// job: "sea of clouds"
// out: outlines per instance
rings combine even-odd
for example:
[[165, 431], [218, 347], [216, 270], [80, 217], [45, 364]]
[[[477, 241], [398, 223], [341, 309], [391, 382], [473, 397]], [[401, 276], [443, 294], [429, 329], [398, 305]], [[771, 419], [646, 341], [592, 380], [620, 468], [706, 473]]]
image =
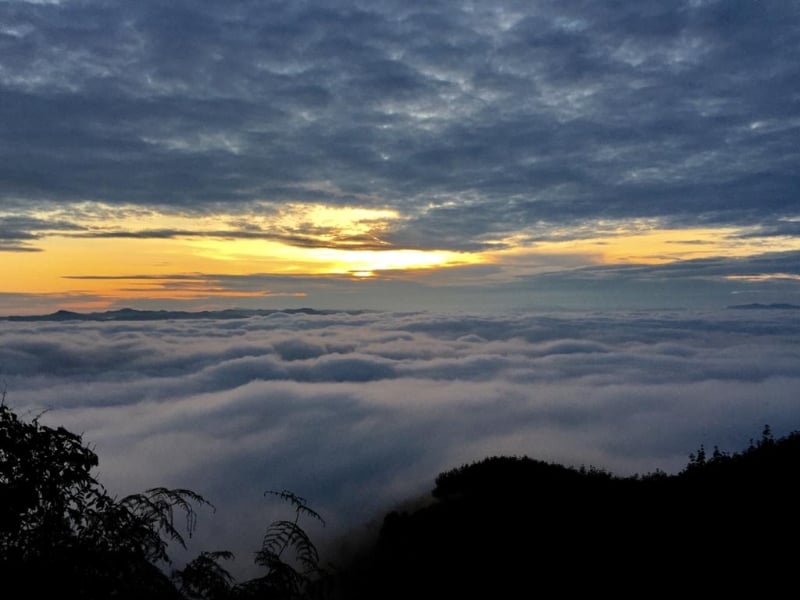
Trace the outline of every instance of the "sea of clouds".
[[679, 470], [700, 443], [726, 450], [742, 450], [767, 422], [778, 436], [800, 428], [800, 320], [795, 310], [725, 310], [716, 312], [664, 311], [488, 315], [432, 313], [389, 313], [275, 314], [238, 319], [201, 319], [149, 321], [0, 322], [0, 375], [7, 390], [6, 402], [22, 414], [79, 432], [100, 456], [99, 480], [118, 496], [160, 485], [194, 489], [216, 504], [217, 512], [202, 510], [193, 550], [228, 548], [239, 556], [236, 568], [245, 573], [269, 521], [287, 511], [262, 495], [265, 490], [289, 489], [306, 498], [329, 521], [325, 531], [313, 530], [323, 546], [347, 530], [357, 530], [399, 501], [428, 493], [438, 472], [490, 455], [517, 454], [574, 465], [591, 464], [622, 474]]

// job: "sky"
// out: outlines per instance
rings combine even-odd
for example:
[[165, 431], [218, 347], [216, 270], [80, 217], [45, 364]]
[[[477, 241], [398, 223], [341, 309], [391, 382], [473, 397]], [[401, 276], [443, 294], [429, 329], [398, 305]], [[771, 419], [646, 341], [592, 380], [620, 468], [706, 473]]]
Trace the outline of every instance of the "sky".
[[339, 561], [336, 541], [344, 532], [358, 537], [397, 503], [429, 494], [438, 473], [492, 455], [524, 455], [574, 466], [593, 465], [622, 474], [680, 470], [700, 444], [730, 452], [744, 450], [768, 423], [778, 437], [800, 428], [800, 323], [794, 311], [775, 310], [641, 311], [478, 314], [419, 312], [276, 313], [237, 319], [165, 319], [153, 321], [0, 322], [0, 380], [7, 389], [6, 402], [22, 416], [80, 433], [101, 459], [96, 477], [116, 496], [160, 486], [190, 488], [216, 505], [216, 511], [201, 509], [191, 551], [227, 549], [236, 553], [235, 572], [253, 576], [252, 558], [271, 519], [291, 517], [286, 506], [272, 504], [263, 491], [287, 489], [306, 498], [328, 524], [308, 531], [326, 549], [325, 560]]
[[745, 303], [800, 303], [800, 60], [800, 4], [794, 1], [710, 0], [419, 2], [384, 0], [301, 1], [1, 0], [0, 5], [0, 315], [135, 308], [313, 307], [395, 310], [710, 307]]

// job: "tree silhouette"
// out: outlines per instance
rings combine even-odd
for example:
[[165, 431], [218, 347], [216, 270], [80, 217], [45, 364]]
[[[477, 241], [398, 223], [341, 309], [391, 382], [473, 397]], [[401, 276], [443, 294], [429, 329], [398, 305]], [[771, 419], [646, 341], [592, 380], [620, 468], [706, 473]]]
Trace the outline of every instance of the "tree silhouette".
[[[38, 417], [28, 422], [20, 418], [7, 406], [4, 395], [0, 398], [0, 577], [8, 589], [26, 590], [25, 596], [56, 591], [59, 596], [87, 598], [179, 598], [174, 585], [160, 567], [171, 562], [166, 549], [169, 540], [185, 546], [185, 535], [191, 536], [196, 524], [195, 505], [210, 505], [203, 497], [189, 490], [156, 488], [119, 499], [110, 496], [91, 473], [98, 464], [97, 455], [84, 444], [80, 436], [61, 427], [51, 428], [41, 424]], [[176, 512], [185, 515], [184, 529], [176, 525]]]
[[197, 507], [214, 505], [192, 490], [159, 487], [118, 499], [111, 496], [92, 474], [99, 461], [97, 455], [83, 443], [82, 437], [61, 427], [53, 428], [41, 424], [38, 417], [26, 422], [5, 404], [5, 393], [0, 391], [0, 579], [4, 593], [19, 589], [19, 597], [120, 598], [230, 600], [256, 598], [290, 599], [306, 597], [315, 579], [322, 574], [317, 549], [299, 523], [306, 516], [325, 524], [321, 516], [309, 507], [305, 499], [289, 491], [265, 492], [293, 505], [294, 519], [275, 521], [268, 527], [254, 562], [266, 568], [266, 575], [235, 585], [231, 575], [219, 562], [234, 558], [228, 551], [204, 552], [169, 577], [164, 569], [172, 563], [167, 550], [170, 541], [186, 548], [186, 538], [196, 530]]

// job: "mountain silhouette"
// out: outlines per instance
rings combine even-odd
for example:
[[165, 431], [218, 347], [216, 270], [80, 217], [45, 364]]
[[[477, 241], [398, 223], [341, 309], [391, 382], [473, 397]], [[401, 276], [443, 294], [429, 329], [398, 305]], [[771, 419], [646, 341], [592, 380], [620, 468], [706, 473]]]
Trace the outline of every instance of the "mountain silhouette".
[[553, 597], [605, 593], [628, 597], [644, 597], [663, 593], [686, 594], [688, 590], [713, 594], [751, 589], [761, 594], [792, 581], [797, 555], [800, 433], [775, 441], [767, 428], [763, 438], [745, 451], [731, 455], [716, 451], [708, 458], [702, 446], [682, 472], [673, 476], [658, 472], [644, 476], [618, 477], [600, 469], [576, 469], [523, 457], [493, 457], [440, 474], [432, 493], [436, 502], [412, 512], [393, 512], [386, 516], [377, 543], [352, 567], [351, 586], [343, 598], [474, 597]]

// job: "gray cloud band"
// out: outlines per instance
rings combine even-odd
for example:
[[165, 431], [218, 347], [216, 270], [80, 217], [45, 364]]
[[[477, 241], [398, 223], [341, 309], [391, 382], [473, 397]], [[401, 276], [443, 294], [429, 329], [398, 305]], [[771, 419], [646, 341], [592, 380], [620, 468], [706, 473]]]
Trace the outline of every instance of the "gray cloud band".
[[0, 5], [0, 127], [0, 207], [23, 212], [34, 207], [91, 200], [199, 211], [241, 207], [252, 201], [363, 204], [366, 196], [409, 217], [386, 241], [424, 247], [479, 248], [486, 241], [539, 221], [564, 223], [597, 218], [656, 217], [677, 223], [763, 224], [766, 231], [780, 227], [779, 216], [796, 216], [796, 197], [800, 187], [796, 85], [800, 72], [793, 50], [800, 44], [800, 16], [794, 3], [726, 2], [634, 2], [610, 5], [587, 2], [494, 2], [489, 6], [441, 1], [414, 8], [402, 2], [268, 3], [237, 2], [233, 7], [192, 4], [145, 1], [133, 3], [52, 3], [5, 2]]

